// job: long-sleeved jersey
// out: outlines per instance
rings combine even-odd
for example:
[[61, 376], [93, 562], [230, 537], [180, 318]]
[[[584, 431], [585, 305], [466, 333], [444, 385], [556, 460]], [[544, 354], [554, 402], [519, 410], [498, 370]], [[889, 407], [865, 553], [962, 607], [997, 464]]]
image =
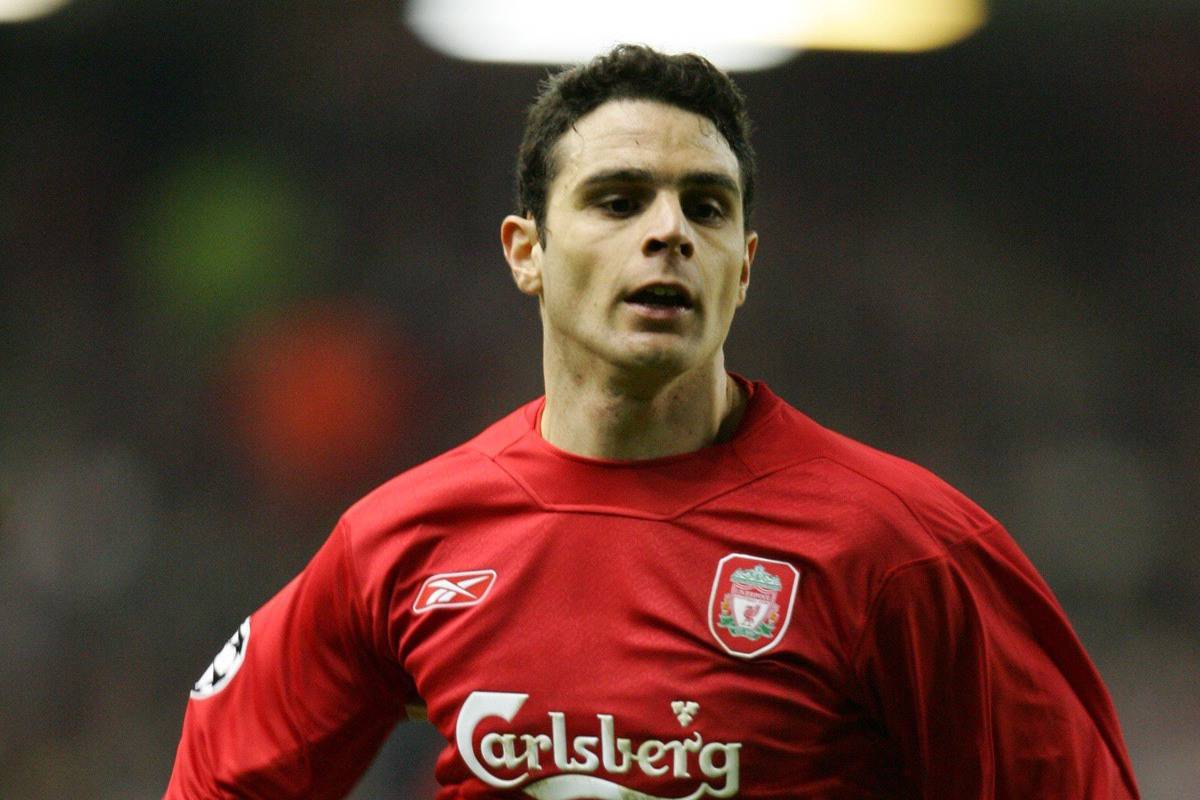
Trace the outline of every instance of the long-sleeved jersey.
[[529, 797], [548, 800], [689, 798], [937, 798], [941, 800], [1137, 798], [1137, 790], [1110, 698], [1050, 590], [999, 523], [928, 471], [823, 429], [759, 384], [744, 384], [752, 397], [734, 438], [690, 454], [634, 462], [588, 459], [557, 450], [538, 434], [542, 400], [521, 408], [471, 441], [392, 480], [349, 509], [305, 571], [244, 622], [192, 691], [167, 798], [322, 798], [343, 796], [361, 774], [396, 721], [426, 715], [447, 740], [436, 766], [439, 799]]

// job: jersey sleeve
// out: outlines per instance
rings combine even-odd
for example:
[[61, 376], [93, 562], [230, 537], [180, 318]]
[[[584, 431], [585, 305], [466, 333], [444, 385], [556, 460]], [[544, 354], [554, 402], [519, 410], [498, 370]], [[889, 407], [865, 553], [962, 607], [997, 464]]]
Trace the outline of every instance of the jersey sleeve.
[[910, 797], [970, 800], [1011, 800], [1034, 797], [1068, 797], [1089, 800], [1139, 797], [1110, 700], [1098, 675], [1053, 596], [1002, 528], [998, 527], [951, 547], [947, 554], [902, 565], [889, 574], [873, 600], [854, 663], [868, 709], [894, 743]]
[[360, 596], [345, 523], [341, 523], [302, 573], [246, 620], [197, 684], [188, 703], [174, 768], [165, 797], [169, 800], [209, 800], [213, 798], [332, 798], [344, 796], [363, 772], [415, 693], [409, 680], [374, 635]]

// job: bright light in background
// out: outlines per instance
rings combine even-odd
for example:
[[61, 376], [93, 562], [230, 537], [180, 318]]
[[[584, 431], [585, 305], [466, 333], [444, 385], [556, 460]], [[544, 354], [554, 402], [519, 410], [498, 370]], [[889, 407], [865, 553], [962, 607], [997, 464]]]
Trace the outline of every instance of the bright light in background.
[[689, 3], [660, 0], [609, 0], [605, 3], [569, 2], [562, 0], [411, 0], [407, 16], [410, 27], [430, 45], [450, 55], [471, 60], [558, 64], [584, 61], [622, 41], [647, 44], [667, 52], [698, 51], [725, 69], [762, 69], [784, 62], [793, 55], [793, 49], [785, 44], [770, 45], [764, 41], [765, 33], [782, 25], [792, 29], [804, 27], [805, 8], [799, 4], [743, 2], [736, 13], [731, 13], [729, 0], [693, 0]]
[[603, 4], [542, 0], [410, 0], [406, 14], [408, 25], [430, 46], [449, 55], [469, 60], [526, 63], [562, 64], [583, 62], [621, 42], [643, 43], [667, 52], [699, 52], [726, 70], [765, 69], [784, 62], [801, 49], [838, 49], [891, 51], [918, 51], [948, 45], [969, 35], [983, 23], [986, 15], [984, 0], [844, 0], [838, 2], [758, 0], [611, 0]]
[[982, 26], [987, 17], [985, 0], [847, 0], [821, 3], [809, 0], [802, 5], [816, 7], [817, 12], [810, 30], [791, 32], [778, 31], [783, 37], [789, 37], [795, 46], [812, 49], [917, 52], [947, 46], [966, 38]]
[[66, 5], [70, 0], [0, 0], [0, 23], [27, 21], [51, 14]]

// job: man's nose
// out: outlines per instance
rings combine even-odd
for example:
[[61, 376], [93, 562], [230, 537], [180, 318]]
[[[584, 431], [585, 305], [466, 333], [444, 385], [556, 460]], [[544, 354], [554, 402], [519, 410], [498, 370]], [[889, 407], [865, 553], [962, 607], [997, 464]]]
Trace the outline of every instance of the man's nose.
[[690, 259], [694, 252], [694, 244], [690, 223], [683, 211], [679, 198], [663, 192], [655, 200], [645, 217], [648, 223], [643, 242], [643, 255], [650, 256], [666, 251], [668, 254], [677, 251], [682, 258]]

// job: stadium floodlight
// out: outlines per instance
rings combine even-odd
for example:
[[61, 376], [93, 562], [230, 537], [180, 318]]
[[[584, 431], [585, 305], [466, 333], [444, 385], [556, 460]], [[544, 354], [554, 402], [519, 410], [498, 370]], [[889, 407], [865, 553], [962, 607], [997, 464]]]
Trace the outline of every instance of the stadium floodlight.
[[944, 47], [964, 39], [980, 28], [987, 19], [986, 0], [848, 0], [819, 3], [810, 0], [804, 4], [820, 5], [820, 11], [808, 32], [799, 32], [796, 42], [810, 49], [916, 52]]
[[647, 44], [667, 52], [698, 51], [726, 70], [764, 69], [785, 62], [801, 49], [831, 49], [916, 51], [944, 46], [967, 36], [982, 24], [986, 15], [984, 0], [843, 0], [831, 3], [814, 0], [689, 0], [609, 0], [603, 4], [552, 0], [410, 0], [406, 10], [406, 22], [424, 42], [445, 54], [469, 60], [521, 63], [563, 64], [581, 62], [621, 41]]
[[58, 10], [67, 4], [70, 0], [0, 0], [0, 24], [18, 22], [24, 22], [48, 15]]

